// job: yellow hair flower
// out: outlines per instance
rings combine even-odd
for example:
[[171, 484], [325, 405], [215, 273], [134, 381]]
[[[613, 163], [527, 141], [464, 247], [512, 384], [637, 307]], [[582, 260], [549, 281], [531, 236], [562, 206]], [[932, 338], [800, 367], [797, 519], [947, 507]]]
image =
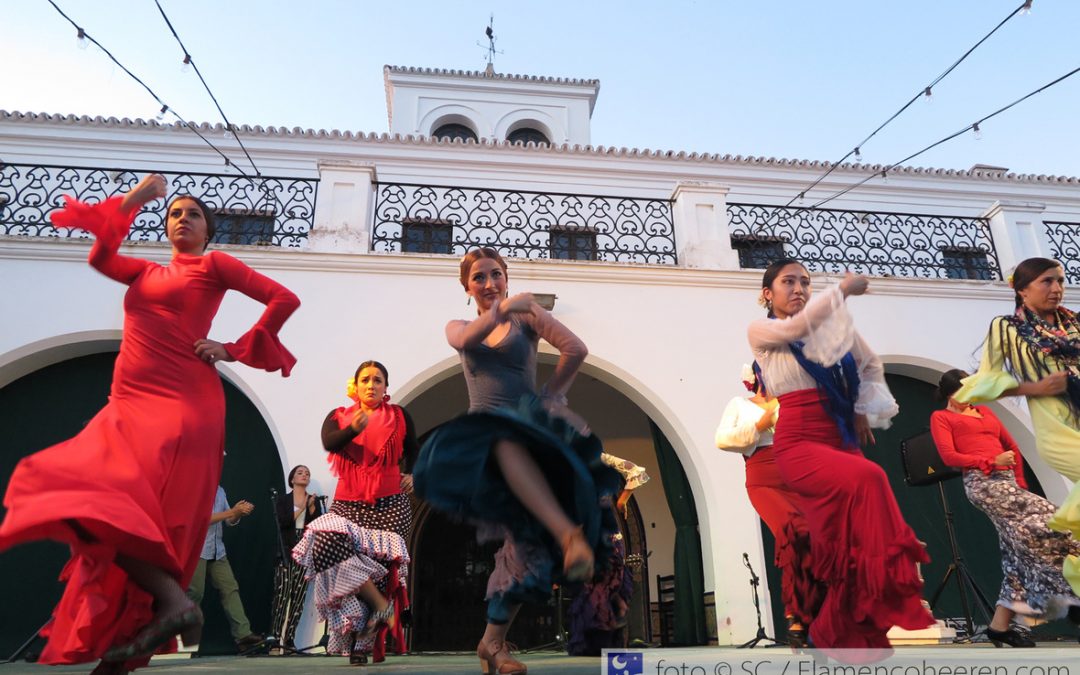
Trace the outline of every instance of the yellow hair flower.
[[355, 378], [351, 378], [347, 381], [346, 394], [350, 399], [355, 401], [359, 401], [359, 395], [356, 386]]

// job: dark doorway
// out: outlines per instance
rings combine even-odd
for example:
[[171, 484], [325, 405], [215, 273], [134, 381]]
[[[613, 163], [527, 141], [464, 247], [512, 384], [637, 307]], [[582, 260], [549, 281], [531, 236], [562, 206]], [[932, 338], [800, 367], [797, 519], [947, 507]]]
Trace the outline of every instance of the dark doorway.
[[[226, 400], [226, 457], [222, 483], [231, 501], [247, 499], [256, 505], [256, 511], [235, 528], [226, 528], [225, 539], [229, 557], [239, 583], [245, 608], [255, 632], [268, 629], [272, 588], [273, 553], [276, 540], [274, 520], [269, 504], [269, 488], [283, 489], [283, 472], [272, 436], [256, 407], [234, 386], [223, 380]], [[0, 490], [4, 490], [19, 459], [76, 435], [107, 401], [116, 353], [102, 353], [71, 359], [37, 370], [0, 389], [0, 423], [6, 431], [4, 444], [0, 450]], [[68, 558], [67, 547], [54, 542], [34, 542], [2, 553], [3, 567], [7, 572], [0, 581], [0, 626], [0, 654], [7, 656], [47, 620], [63, 589], [56, 579]], [[202, 647], [203, 654], [236, 652], [215, 592], [209, 584], [203, 605], [207, 620]]]

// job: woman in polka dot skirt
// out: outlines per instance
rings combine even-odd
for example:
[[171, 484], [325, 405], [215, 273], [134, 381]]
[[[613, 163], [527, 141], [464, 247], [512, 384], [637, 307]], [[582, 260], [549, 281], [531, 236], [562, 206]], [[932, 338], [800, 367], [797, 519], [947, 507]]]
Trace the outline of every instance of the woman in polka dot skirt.
[[384, 659], [387, 633], [393, 636], [397, 653], [404, 652], [404, 637], [400, 618], [408, 606], [407, 584], [409, 556], [405, 543], [413, 519], [408, 495], [412, 492], [412, 477], [408, 472], [419, 451], [412, 420], [402, 407], [389, 403], [387, 368], [374, 360], [362, 363], [348, 384], [347, 393], [356, 404], [331, 410], [322, 427], [323, 446], [330, 454], [328, 460], [338, 482], [330, 512], [312, 521], [292, 553], [294, 560], [305, 567], [307, 580], [313, 581], [316, 607], [320, 616], [328, 622], [328, 653], [349, 655], [351, 664], [365, 663], [369, 653], [376, 663]]

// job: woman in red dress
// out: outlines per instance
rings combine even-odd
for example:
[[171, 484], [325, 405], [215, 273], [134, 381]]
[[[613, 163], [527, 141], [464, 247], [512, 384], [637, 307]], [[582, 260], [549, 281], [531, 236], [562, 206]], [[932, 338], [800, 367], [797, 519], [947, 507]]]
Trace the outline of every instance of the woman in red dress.
[[[867, 292], [869, 281], [863, 276], [848, 274], [837, 287], [812, 295], [809, 272], [797, 260], [783, 259], [772, 263], [764, 273], [761, 298], [769, 316], [752, 322], [747, 332], [766, 389], [779, 400], [780, 412], [772, 448], [781, 479], [796, 495], [809, 528], [813, 574], [828, 587], [822, 604], [810, 627], [810, 642], [818, 648], [889, 649], [888, 631], [893, 625], [919, 630], [935, 623], [920, 601], [922, 585], [915, 563], [928, 561], [922, 546], [903, 519], [883, 469], [863, 456], [859, 445], [874, 443], [871, 427], [886, 427], [899, 410], [885, 382], [882, 363], [855, 329], [844, 299]], [[838, 657], [850, 661], [876, 658], [873, 654], [852, 652]]]
[[[54, 539], [71, 545], [71, 558], [61, 576], [67, 587], [44, 633], [49, 639], [39, 661], [52, 664], [79, 663], [101, 658], [97, 673], [121, 673], [146, 664], [152, 653], [179, 633], [196, 641], [203, 616], [184, 593], [199, 558], [222, 465], [224, 436], [224, 394], [214, 363], [233, 360], [287, 376], [296, 360], [278, 341], [277, 332], [300, 303], [293, 293], [222, 252], [203, 253], [214, 232], [212, 212], [196, 197], [177, 196], [167, 208], [166, 233], [174, 254], [168, 266], [117, 254], [132, 221], [143, 205], [166, 194], [165, 178], [151, 174], [127, 194], [92, 206], [68, 199], [66, 209], [51, 216], [56, 226], [82, 228], [97, 236], [88, 258], [92, 267], [126, 286], [124, 330], [108, 403], [76, 437], [23, 459], [12, 475], [4, 501], [7, 513], [0, 527], [0, 550], [31, 540]], [[223, 344], [206, 338], [225, 292], [233, 288], [268, 306], [256, 325], [236, 342]]]

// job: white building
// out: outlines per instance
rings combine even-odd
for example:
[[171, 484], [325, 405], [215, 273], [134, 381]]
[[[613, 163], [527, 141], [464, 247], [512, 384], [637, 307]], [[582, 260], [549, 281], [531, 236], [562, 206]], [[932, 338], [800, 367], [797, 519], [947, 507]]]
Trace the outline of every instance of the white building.
[[[237, 132], [265, 178], [245, 180], [188, 130], [155, 122], [0, 112], [0, 276], [5, 330], [0, 335], [0, 421], [26, 431], [0, 458], [5, 477], [19, 457], [42, 446], [41, 423], [2, 396], [36, 397], [27, 408], [65, 417], [44, 394], [49, 377], [82, 378], [68, 367], [89, 355], [114, 353], [120, 340], [122, 288], [86, 266], [88, 240], [55, 233], [44, 216], [66, 191], [94, 199], [129, 186], [144, 172], [162, 172], [178, 190], [197, 194], [221, 209], [223, 248], [296, 292], [304, 302], [281, 336], [300, 361], [289, 379], [226, 363], [218, 367], [249, 407], [230, 406], [230, 428], [256, 429], [262, 444], [230, 434], [225, 482], [280, 489], [284, 471], [301, 462], [311, 467], [319, 493], [334, 489], [316, 433], [328, 410], [344, 403], [344, 383], [359, 362], [373, 357], [388, 365], [393, 399], [409, 408], [422, 433], [466, 408], [458, 358], [442, 336], [445, 321], [474, 314], [457, 280], [457, 259], [473, 245], [492, 244], [510, 256], [510, 289], [554, 295], [554, 314], [586, 342], [591, 352], [569, 399], [613, 452], [647, 467], [655, 479], [636, 493], [635, 568], [656, 601], [655, 576], [673, 574], [675, 526], [657, 456], [648, 422], [653, 421], [685, 471], [699, 524], [704, 591], [715, 595], [715, 635], [720, 644], [740, 643], [757, 629], [741, 553], [747, 552], [759, 573], [768, 565], [759, 523], [744, 493], [742, 459], [715, 449], [712, 435], [728, 399], [744, 394], [737, 375], [749, 356], [744, 327], [759, 315], [760, 261], [781, 251], [807, 261], [819, 289], [848, 267], [874, 274], [871, 295], [850, 301], [860, 330], [883, 359], [904, 413], [869, 453], [898, 476], [898, 440], [925, 428], [931, 404], [924, 395], [946, 369], [974, 367], [990, 317], [1010, 311], [1013, 296], [1001, 274], [1026, 257], [1041, 255], [1066, 261], [1073, 284], [1080, 280], [1080, 179], [1009, 174], [991, 167], [968, 170], [900, 169], [818, 210], [782, 206], [828, 166], [820, 162], [590, 146], [589, 120], [600, 88], [597, 81], [390, 67], [384, 69], [391, 134], [252, 127]], [[428, 572], [440, 557], [473, 553], [445, 550], [445, 528], [429, 527], [421, 510], [414, 545], [418, 621], [423, 621], [424, 596], [443, 592]], [[1063, 498], [1069, 484], [1038, 459], [1022, 402], [995, 406], [1018, 440], [1049, 499]], [[227, 296], [211, 336], [228, 341], [245, 331], [262, 308], [240, 296]], [[139, 218], [127, 252], [163, 262], [169, 258], [158, 215]], [[252, 526], [251, 579], [265, 580], [274, 543]], [[821, 183], [822, 194], [857, 182], [874, 167], [845, 164]], [[917, 522], [895, 483], [909, 521], [940, 564], [939, 522]], [[246, 173], [255, 173], [220, 125], [199, 127]], [[230, 495], [263, 504], [264, 494], [237, 494]], [[542, 362], [550, 369], [552, 350], [543, 346]], [[918, 493], [934, 512], [936, 496]], [[478, 624], [461, 628], [475, 640]]]

